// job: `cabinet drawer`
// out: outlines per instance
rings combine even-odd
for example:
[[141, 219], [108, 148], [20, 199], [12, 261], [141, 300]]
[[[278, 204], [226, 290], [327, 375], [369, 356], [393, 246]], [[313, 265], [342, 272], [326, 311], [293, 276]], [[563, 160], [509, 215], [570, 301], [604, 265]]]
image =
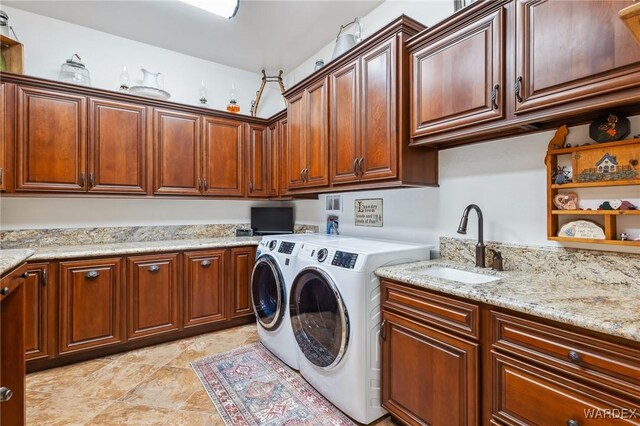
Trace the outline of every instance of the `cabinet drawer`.
[[577, 425], [584, 426], [595, 425], [640, 425], [640, 406], [636, 404], [578, 383], [504, 356], [493, 353], [492, 358], [493, 393], [492, 414], [493, 419], [509, 425]]
[[602, 386], [612, 387], [631, 393], [640, 399], [640, 350], [572, 332], [522, 319], [501, 313], [491, 312], [491, 322], [493, 347], [556, 367], [566, 373], [573, 374], [584, 379], [590, 379]]
[[394, 311], [407, 315], [414, 319], [437, 325], [447, 330], [476, 338], [479, 338], [479, 306], [431, 293], [425, 290], [416, 289], [408, 286], [383, 280], [382, 303], [383, 309]]

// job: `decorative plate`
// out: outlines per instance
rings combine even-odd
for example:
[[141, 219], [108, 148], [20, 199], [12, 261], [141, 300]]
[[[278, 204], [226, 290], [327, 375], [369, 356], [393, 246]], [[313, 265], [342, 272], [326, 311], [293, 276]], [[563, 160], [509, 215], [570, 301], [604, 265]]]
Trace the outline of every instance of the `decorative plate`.
[[135, 95], [158, 99], [163, 100], [167, 100], [171, 97], [170, 93], [161, 89], [156, 88], [147, 86], [132, 86], [128, 89], [130, 94]]
[[629, 134], [629, 120], [625, 117], [620, 116], [613, 114], [608, 114], [607, 116], [601, 117], [595, 120], [589, 126], [589, 137], [599, 143], [617, 141], [622, 139]]
[[562, 226], [558, 234], [559, 237], [594, 239], [606, 239], [603, 229], [597, 224], [591, 221], [585, 220], [575, 220], [577, 221], [572, 221]]

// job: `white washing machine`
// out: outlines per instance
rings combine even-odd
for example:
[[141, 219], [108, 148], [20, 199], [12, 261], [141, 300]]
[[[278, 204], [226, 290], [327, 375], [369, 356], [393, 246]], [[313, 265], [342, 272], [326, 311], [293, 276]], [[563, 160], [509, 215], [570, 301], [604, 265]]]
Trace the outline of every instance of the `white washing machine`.
[[335, 236], [316, 234], [288, 234], [264, 237], [259, 243], [256, 255], [256, 259], [251, 278], [251, 287], [252, 305], [257, 321], [257, 329], [259, 338], [263, 345], [281, 360], [294, 369], [298, 370], [298, 348], [292, 331], [289, 313], [289, 296], [292, 282], [296, 271], [295, 267], [297, 254], [303, 242], [309, 241], [318, 242], [337, 240]]
[[297, 273], [291, 286], [290, 307], [291, 324], [299, 351], [299, 370], [303, 377], [332, 403], [356, 421], [368, 424], [387, 413], [380, 405], [380, 345], [378, 340], [381, 314], [380, 305], [380, 283], [374, 272], [378, 267], [429, 259], [431, 246], [390, 241], [351, 238], [337, 241], [317, 242], [307, 242], [299, 249], [296, 265]]

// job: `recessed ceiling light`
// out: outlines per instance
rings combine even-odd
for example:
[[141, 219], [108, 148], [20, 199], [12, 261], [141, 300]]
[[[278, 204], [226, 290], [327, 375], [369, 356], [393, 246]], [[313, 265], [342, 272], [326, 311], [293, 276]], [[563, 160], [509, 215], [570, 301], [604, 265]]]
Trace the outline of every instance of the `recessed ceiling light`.
[[233, 18], [237, 13], [239, 6], [239, 0], [179, 0], [190, 5], [220, 16], [229, 19]]

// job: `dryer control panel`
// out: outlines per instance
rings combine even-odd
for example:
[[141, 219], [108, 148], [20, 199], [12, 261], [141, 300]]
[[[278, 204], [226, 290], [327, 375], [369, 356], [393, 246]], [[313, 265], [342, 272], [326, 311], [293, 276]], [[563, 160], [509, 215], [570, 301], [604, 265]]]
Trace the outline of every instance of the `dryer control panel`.
[[339, 251], [336, 251], [331, 264], [334, 266], [337, 266], [349, 269], [354, 269], [355, 267], [358, 256], [358, 254]]
[[295, 246], [295, 243], [291, 242], [282, 241], [279, 246], [278, 251], [280, 253], [288, 254], [292, 254]]

